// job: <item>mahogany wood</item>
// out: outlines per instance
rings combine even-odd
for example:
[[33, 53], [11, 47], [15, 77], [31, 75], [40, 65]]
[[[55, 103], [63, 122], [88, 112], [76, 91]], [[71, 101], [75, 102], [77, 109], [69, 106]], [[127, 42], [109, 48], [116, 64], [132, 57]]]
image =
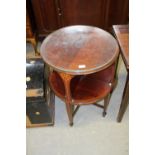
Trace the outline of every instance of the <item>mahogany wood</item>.
[[31, 25], [29, 16], [27, 10], [26, 12], [26, 38], [30, 38], [34, 37], [34, 36]]
[[117, 23], [117, 25], [128, 24], [129, 20], [129, 0], [108, 0], [110, 4], [109, 5], [109, 9], [107, 22], [108, 24], [108, 28], [111, 28], [112, 31], [112, 25], [116, 25]]
[[31, 22], [28, 10], [27, 8], [26, 13], [26, 41], [31, 43], [34, 49], [36, 55], [37, 53], [38, 55], [37, 49], [37, 45], [36, 36], [32, 27], [33, 27], [32, 24], [32, 22]]
[[30, 0], [32, 5], [34, 15], [37, 28], [37, 33], [44, 36], [45, 35], [46, 35], [59, 28], [59, 24], [57, 14], [57, 8], [55, 4], [55, 0]]
[[[48, 36], [43, 42], [41, 46], [41, 55], [44, 61], [53, 68], [54, 71], [49, 75], [49, 83], [55, 94], [61, 98], [66, 104], [66, 109], [69, 117], [70, 125], [73, 125], [73, 116], [79, 107], [79, 105], [88, 104], [92, 104], [100, 100], [105, 98], [103, 116], [105, 116], [108, 105], [109, 104], [110, 96], [109, 94], [112, 92], [115, 81], [115, 70], [116, 62], [119, 50], [118, 45], [114, 38], [108, 33], [98, 28], [89, 26], [70, 26], [58, 30]], [[78, 105], [77, 109], [73, 111], [74, 108], [73, 105]], [[80, 64], [83, 68], [78, 68]]]
[[77, 25], [79, 26], [71, 26], [60, 29], [52, 33], [44, 40], [42, 45], [40, 49], [41, 56], [43, 57], [44, 61], [56, 70], [62, 72], [68, 73], [73, 75], [77, 75], [93, 73], [104, 69], [111, 65], [116, 59], [119, 51], [119, 49], [116, 41], [110, 34], [103, 30], [96, 27], [87, 26], [83, 26]]
[[76, 25], [88, 25], [95, 26], [106, 29], [106, 19], [108, 7], [109, 1], [105, 0], [98, 0], [96, 3], [96, 0], [75, 0], [69, 1], [63, 0], [59, 0], [60, 2], [60, 7], [62, 11], [61, 10], [62, 22], [63, 26]]
[[110, 31], [112, 27], [112, 25], [117, 24], [127, 24], [129, 19], [128, 20], [129, 14], [129, 0], [77, 0], [27, 0], [25, 1], [30, 1], [32, 8], [34, 16], [34, 20], [36, 23], [37, 33], [39, 36], [43, 36], [47, 35], [53, 31], [65, 26], [78, 25], [87, 25], [96, 26], [106, 30]]
[[129, 77], [127, 74], [127, 77], [124, 90], [123, 93], [122, 100], [119, 111], [117, 118], [117, 122], [121, 122], [124, 114], [128, 106], [129, 102]]
[[[77, 104], [88, 104], [96, 102], [96, 100], [99, 100], [108, 94], [111, 90], [113, 81], [114, 81], [114, 71], [112, 75], [111, 72], [105, 74], [103, 69], [103, 71], [98, 72], [93, 74], [86, 75], [80, 76], [82, 75], [75, 76], [71, 81], [70, 87], [71, 89], [71, 93], [72, 103]], [[54, 71], [49, 77], [49, 82], [52, 88], [56, 95], [63, 99], [65, 102], [65, 87], [61, 78], [58, 73]], [[108, 77], [110, 82], [107, 81], [107, 77], [104, 75], [108, 75]], [[111, 70], [111, 67], [105, 70], [107, 71], [108, 69]], [[115, 65], [111, 66], [114, 67], [114, 66]]]
[[127, 73], [127, 75], [125, 87], [123, 93], [122, 99], [119, 111], [117, 118], [117, 121], [120, 122], [121, 122], [122, 119], [128, 105], [129, 99], [129, 26], [127, 25], [114, 25], [113, 28], [114, 32], [119, 44], [121, 50], [120, 51], [122, 52], [120, 52], [123, 59], [123, 61], [126, 67]]
[[129, 26], [127, 25], [115, 25], [113, 26], [114, 32], [115, 34], [119, 44], [121, 50], [121, 54], [124, 62], [127, 69], [128, 71], [129, 67]]

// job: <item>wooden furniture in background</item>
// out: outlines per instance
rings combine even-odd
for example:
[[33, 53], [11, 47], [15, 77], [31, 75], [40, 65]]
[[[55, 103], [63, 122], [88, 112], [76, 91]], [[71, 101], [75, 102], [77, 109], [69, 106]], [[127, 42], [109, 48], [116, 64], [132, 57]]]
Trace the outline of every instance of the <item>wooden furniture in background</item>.
[[26, 41], [31, 43], [34, 49], [36, 55], [37, 53], [38, 55], [37, 51], [37, 47], [36, 34], [33, 32], [32, 25], [28, 11], [26, 11]]
[[56, 5], [56, 1], [54, 0], [30, 0], [31, 6], [32, 4], [32, 9], [34, 13], [34, 17], [36, 24], [36, 30], [39, 36], [45, 36], [55, 30], [59, 28], [59, 24], [58, 21], [59, 21], [57, 12], [58, 10], [56, 9], [58, 9]]
[[123, 61], [125, 65], [127, 71], [127, 75], [124, 91], [123, 93], [122, 100], [119, 111], [117, 118], [117, 121], [120, 122], [121, 122], [123, 116], [125, 112], [128, 105], [129, 99], [129, 26], [127, 25], [114, 25], [113, 28], [114, 32], [119, 44], [122, 58], [123, 58]]
[[[115, 84], [115, 69], [119, 48], [117, 43], [115, 39], [108, 33], [96, 27], [86, 26], [71, 26], [64, 28], [60, 29], [54, 32], [47, 37], [42, 44], [40, 49], [42, 58], [48, 65], [52, 67], [54, 71], [49, 76], [49, 83], [54, 93], [64, 101], [66, 105], [66, 109], [69, 117], [70, 125], [73, 125], [73, 117], [80, 105], [93, 104], [103, 108], [103, 116], [105, 116], [108, 105], [109, 104], [110, 96]], [[104, 98], [104, 106], [96, 104], [96, 102]], [[76, 109], [74, 111], [74, 105], [77, 105]]]
[[37, 36], [42, 37], [42, 36], [46, 36], [50, 33], [62, 27], [73, 25], [86, 25], [95, 26], [103, 29], [109, 31], [111, 31], [112, 25], [119, 24], [126, 24], [128, 23], [129, 7], [129, 0], [76, 0], [26, 0], [30, 3], [32, 10], [33, 15], [34, 13], [34, 20], [36, 24], [36, 28]]
[[62, 17], [62, 24], [63, 26], [76, 25], [87, 25], [94, 26], [102, 28], [106, 28], [107, 25], [106, 24], [108, 19], [107, 18], [109, 6], [109, 2], [106, 0], [97, 0], [99, 1], [93, 0], [73, 0], [74, 1], [59, 0]]

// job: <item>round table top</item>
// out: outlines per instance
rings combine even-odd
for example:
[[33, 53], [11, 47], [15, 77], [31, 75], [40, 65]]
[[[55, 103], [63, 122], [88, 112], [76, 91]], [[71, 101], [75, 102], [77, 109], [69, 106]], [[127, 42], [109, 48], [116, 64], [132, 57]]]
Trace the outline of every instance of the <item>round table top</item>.
[[44, 61], [50, 66], [54, 69], [60, 72], [64, 72], [69, 74], [76, 75], [87, 74], [96, 72], [106, 68], [109, 66], [116, 60], [119, 50], [118, 44], [111, 34], [99, 28], [90, 26], [84, 26], [78, 25], [76, 26], [70, 26], [62, 28], [50, 34], [43, 42], [40, 49], [41, 55]]

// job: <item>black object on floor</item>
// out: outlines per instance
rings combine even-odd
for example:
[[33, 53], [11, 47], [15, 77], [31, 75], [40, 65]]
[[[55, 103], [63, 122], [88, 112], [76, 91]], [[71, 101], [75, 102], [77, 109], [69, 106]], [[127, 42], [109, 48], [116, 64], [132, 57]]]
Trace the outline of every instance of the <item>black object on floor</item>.
[[53, 125], [53, 112], [51, 108], [53, 107], [51, 101], [48, 105], [47, 102], [48, 102], [46, 98], [45, 92], [46, 92], [45, 88], [44, 67], [44, 63], [41, 58], [32, 58], [26, 60], [26, 100], [26, 113], [31, 123], [34, 124], [48, 123], [52, 125]]

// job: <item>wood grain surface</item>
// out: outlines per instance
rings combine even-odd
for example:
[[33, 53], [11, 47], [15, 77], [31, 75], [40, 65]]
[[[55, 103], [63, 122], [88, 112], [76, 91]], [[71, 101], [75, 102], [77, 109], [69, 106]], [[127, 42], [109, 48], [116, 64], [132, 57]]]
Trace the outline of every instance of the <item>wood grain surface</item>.
[[75, 75], [87, 74], [96, 72], [108, 67], [109, 66], [115, 61], [119, 51], [118, 45], [116, 41], [112, 36], [112, 35], [105, 31], [96, 27], [86, 26], [70, 26], [58, 30], [50, 34], [43, 42], [40, 49], [42, 58], [45, 62], [56, 70], [58, 71], [67, 73]]

